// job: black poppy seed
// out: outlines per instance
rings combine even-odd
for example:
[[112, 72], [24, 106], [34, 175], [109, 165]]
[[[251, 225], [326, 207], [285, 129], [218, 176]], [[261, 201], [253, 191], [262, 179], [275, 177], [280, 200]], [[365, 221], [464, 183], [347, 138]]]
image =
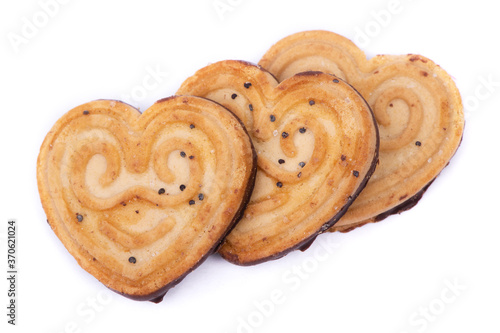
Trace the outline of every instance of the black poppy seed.
[[194, 124], [190, 124], [190, 129], [194, 129], [195, 127], [195, 125]]
[[251, 111], [255, 110], [253, 108], [253, 105], [251, 104], [249, 104], [249, 110]]
[[139, 214], [139, 210], [134, 211], [137, 213], [135, 214]]
[[82, 222], [83, 220], [83, 216], [79, 214], [77, 214], [76, 217], [78, 222]]
[[274, 115], [270, 115], [270, 121], [273, 122], [276, 120], [275, 116]]
[[183, 151], [181, 151], [180, 154], [180, 156], [184, 158], [185, 156], [186, 158], [186, 153]]
[[249, 88], [253, 85], [249, 82], [245, 82], [247, 83], [244, 83], [244, 87], [248, 89]]
[[184, 191], [186, 187], [184, 184], [181, 184], [179, 188], [180, 188], [181, 191]]
[[309, 105], [313, 106], [315, 103], [315, 101], [314, 100], [310, 100], [309, 103]]
[[198, 199], [201, 201], [203, 201], [204, 197], [204, 194], [200, 193], [198, 196]]
[[285, 140], [289, 135], [287, 132], [282, 132], [282, 136]]
[[233, 100], [237, 98], [237, 94], [233, 93], [231, 96], [231, 97]]
[[190, 200], [189, 203], [189, 205], [194, 205], [195, 203], [195, 201], [194, 200]]
[[417, 146], [421, 146], [421, 142], [420, 141], [416, 141], [415, 144]]
[[301, 162], [300, 161], [299, 166], [303, 168], [306, 164], [305, 162]]
[[282, 182], [277, 182], [276, 185], [278, 188], [282, 188], [283, 185]]
[[158, 192], [159, 195], [161, 195], [165, 193], [166, 192], [164, 188], [160, 188]]
[[285, 163], [285, 160], [281, 159], [280, 160], [279, 158], [278, 163], [281, 164]]
[[84, 110], [86, 111], [83, 111], [83, 115], [89, 115], [90, 112], [88, 110]]
[[135, 264], [137, 262], [135, 257], [131, 257], [128, 259], [129, 263]]
[[346, 160], [346, 156], [345, 155], [341, 155], [341, 160], [344, 161]]
[[333, 82], [335, 83], [339, 83], [339, 80], [338, 79], [334, 79]]
[[300, 171], [297, 175], [298, 178], [300, 178], [302, 174]]
[[355, 177], [359, 177], [359, 172], [355, 170], [352, 171], [354, 172], [352, 172]]
[[124, 206], [128, 205], [124, 202], [121, 202], [122, 207], [123, 206]]
[[306, 128], [303, 127], [299, 129], [299, 132], [303, 134], [304, 133], [306, 132]]
[[191, 155], [190, 154], [189, 159], [194, 159], [194, 157], [195, 156]]

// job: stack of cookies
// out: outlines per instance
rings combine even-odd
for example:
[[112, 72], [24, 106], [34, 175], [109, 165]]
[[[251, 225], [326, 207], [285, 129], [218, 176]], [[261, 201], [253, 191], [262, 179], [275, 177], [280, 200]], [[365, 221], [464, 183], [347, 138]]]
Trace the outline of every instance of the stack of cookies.
[[240, 265], [250, 265], [279, 258], [296, 249], [306, 250], [319, 234], [328, 231], [348, 231], [413, 207], [455, 153], [461, 141], [464, 125], [463, 109], [459, 92], [449, 75], [430, 60], [420, 55], [378, 56], [370, 60], [348, 39], [328, 31], [308, 31], [289, 36], [272, 46], [257, 65], [241, 61], [221, 61], [201, 69], [183, 83], [175, 96], [158, 101], [142, 114], [136, 109], [120, 101], [98, 100], [76, 107], [58, 120], [42, 144], [37, 169], [39, 192], [50, 226], [81, 266], [109, 288], [132, 299], [159, 302], [167, 292], [216, 250], [227, 261]]

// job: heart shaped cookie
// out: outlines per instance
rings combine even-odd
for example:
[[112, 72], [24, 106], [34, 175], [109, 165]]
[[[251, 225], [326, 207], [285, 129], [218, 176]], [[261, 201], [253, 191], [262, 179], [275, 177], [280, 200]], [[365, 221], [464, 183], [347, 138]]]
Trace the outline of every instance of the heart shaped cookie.
[[372, 108], [379, 126], [380, 136], [380, 164], [365, 189], [343, 218], [331, 230], [348, 231], [367, 223], [379, 221], [390, 215], [406, 210], [414, 206], [434, 179], [449, 162], [460, 144], [464, 126], [463, 108], [460, 95], [452, 79], [444, 70], [427, 58], [417, 55], [403, 55], [399, 56], [381, 55], [367, 61], [365, 54], [348, 39], [328, 31], [309, 31], [295, 34], [285, 38], [277, 43], [264, 55], [259, 64], [277, 77], [279, 81], [285, 80], [296, 73], [308, 70], [317, 70], [337, 75], [353, 85], [364, 97]]
[[168, 289], [174, 286], [218, 247], [221, 241], [239, 217], [250, 196], [254, 183], [256, 168], [256, 154], [244, 127], [236, 117], [220, 105], [204, 99], [193, 97], [171, 97], [157, 102], [142, 114], [129, 105], [117, 101], [99, 100], [76, 107], [58, 120], [43, 142], [38, 159], [37, 174], [40, 197], [50, 225], [64, 245], [82, 267], [109, 288], [132, 299], [160, 301]]
[[302, 73], [284, 81], [280, 85], [269, 73], [254, 65], [239, 61], [222, 61], [199, 70], [195, 75], [184, 82], [177, 93], [205, 97], [222, 104], [235, 113], [245, 123], [258, 154], [258, 169], [255, 187], [249, 205], [244, 212], [242, 219], [228, 236], [218, 252], [226, 259], [236, 264], [247, 265], [278, 258], [295, 249], [307, 247], [317, 235], [332, 226], [344, 213], [362, 189], [373, 172], [378, 158], [378, 134], [372, 112], [362, 97], [348, 84], [331, 75], [315, 72]]

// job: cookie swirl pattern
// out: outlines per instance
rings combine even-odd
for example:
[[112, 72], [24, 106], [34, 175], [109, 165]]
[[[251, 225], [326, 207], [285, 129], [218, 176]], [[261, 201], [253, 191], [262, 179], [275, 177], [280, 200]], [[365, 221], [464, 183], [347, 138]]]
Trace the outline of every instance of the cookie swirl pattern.
[[378, 136], [373, 116], [369, 107], [360, 95], [346, 83], [333, 76], [317, 72], [301, 73], [279, 84], [269, 73], [254, 65], [239, 61], [223, 61], [199, 70], [195, 75], [184, 82], [177, 93], [205, 97], [222, 104], [235, 113], [245, 123], [258, 154], [258, 172], [254, 191], [242, 219], [227, 237], [219, 252], [226, 259], [236, 264], [247, 265], [281, 257], [292, 250], [302, 247], [336, 222], [355, 198], [372, 173], [377, 160]]
[[318, 70], [337, 75], [351, 84], [362, 94], [373, 109], [380, 130], [380, 164], [365, 189], [343, 218], [333, 227], [331, 231], [348, 231], [367, 223], [381, 220], [391, 214], [400, 212], [414, 206], [431, 183], [448, 163], [456, 151], [461, 141], [464, 124], [463, 109], [459, 93], [451, 77], [437, 65], [427, 58], [417, 55], [407, 55], [395, 56], [383, 55], [367, 60], [365, 54], [349, 40], [332, 32], [322, 31], [308, 31], [289, 36], [275, 44], [264, 56], [259, 63], [282, 81], [296, 73], [308, 70]]
[[55, 124], [42, 145], [38, 162], [38, 183], [43, 206], [54, 231], [81, 266], [110, 288], [133, 299], [159, 301], [168, 289], [176, 284], [214, 250], [238, 218], [250, 195], [255, 178], [256, 158], [251, 142], [242, 124], [223, 107], [207, 100], [193, 97], [175, 97], [159, 101], [141, 115], [137, 110], [128, 105], [117, 101], [101, 100], [82, 105], [70, 111]]

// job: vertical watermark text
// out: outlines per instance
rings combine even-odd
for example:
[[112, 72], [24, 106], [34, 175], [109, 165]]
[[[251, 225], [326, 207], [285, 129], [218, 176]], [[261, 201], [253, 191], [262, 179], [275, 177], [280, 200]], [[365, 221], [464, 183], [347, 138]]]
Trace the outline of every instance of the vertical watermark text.
[[8, 324], [12, 325], [16, 325], [17, 316], [18, 312], [17, 309], [18, 307], [17, 302], [18, 284], [17, 286], [18, 274], [17, 265], [18, 261], [17, 254], [17, 234], [18, 232], [16, 222], [15, 220], [8, 220], [7, 225], [7, 272], [6, 272], [8, 284], [7, 285], [8, 290], [7, 291], [8, 302], [7, 307], [7, 320]]

